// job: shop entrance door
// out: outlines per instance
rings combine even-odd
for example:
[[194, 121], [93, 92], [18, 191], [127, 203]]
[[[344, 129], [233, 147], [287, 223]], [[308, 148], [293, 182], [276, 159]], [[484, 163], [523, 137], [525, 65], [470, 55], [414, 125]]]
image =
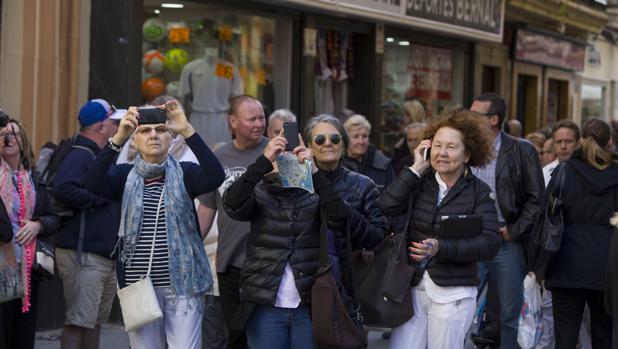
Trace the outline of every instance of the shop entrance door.
[[546, 125], [551, 126], [557, 121], [568, 117], [568, 99], [569, 83], [568, 81], [553, 79], [549, 79], [547, 89], [547, 106]]
[[524, 132], [522, 134], [527, 134], [535, 131], [537, 127], [537, 122], [536, 118], [538, 105], [538, 77], [534, 75], [519, 74], [517, 80], [516, 118], [522, 123]]

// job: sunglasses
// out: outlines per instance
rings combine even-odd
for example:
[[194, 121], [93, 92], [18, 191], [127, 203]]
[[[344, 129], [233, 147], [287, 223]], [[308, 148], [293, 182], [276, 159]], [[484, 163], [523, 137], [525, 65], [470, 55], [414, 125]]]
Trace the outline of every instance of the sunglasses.
[[[326, 139], [327, 135], [320, 134], [320, 135], [315, 136], [314, 139], [315, 144], [319, 145], [319, 146], [323, 145], [326, 141]], [[330, 134], [329, 136], [330, 138], [330, 142], [334, 145], [336, 145], [340, 143], [342, 139], [340, 134]]]

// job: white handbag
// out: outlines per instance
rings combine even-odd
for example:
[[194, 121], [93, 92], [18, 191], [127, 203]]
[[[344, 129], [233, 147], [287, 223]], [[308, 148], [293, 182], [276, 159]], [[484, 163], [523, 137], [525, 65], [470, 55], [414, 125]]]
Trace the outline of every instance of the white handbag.
[[163, 188], [162, 190], [156, 214], [155, 227], [151, 249], [147, 274], [140, 280], [117, 291], [125, 326], [127, 332], [136, 330], [146, 325], [163, 318], [163, 314], [159, 305], [157, 297], [151, 280], [149, 276], [151, 271], [157, 230], [160, 210], [163, 196]]

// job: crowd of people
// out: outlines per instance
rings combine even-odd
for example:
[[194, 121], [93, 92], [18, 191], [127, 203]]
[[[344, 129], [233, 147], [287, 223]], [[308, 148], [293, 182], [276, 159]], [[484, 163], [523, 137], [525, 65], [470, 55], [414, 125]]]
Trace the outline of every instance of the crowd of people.
[[[573, 348], [590, 343], [593, 348], [617, 348], [618, 321], [611, 321], [618, 312], [618, 243], [610, 220], [618, 208], [618, 160], [614, 141], [616, 133], [608, 122], [595, 117], [580, 126], [566, 119], [522, 137], [522, 125], [516, 120], [507, 120], [507, 103], [493, 92], [476, 96], [469, 109], [455, 108], [428, 119], [419, 100], [407, 101], [402, 107], [406, 122], [394, 150], [388, 154], [369, 142], [372, 126], [366, 117], [349, 111], [342, 118], [323, 114], [307, 119], [297, 141], [285, 137], [283, 123], [298, 122], [291, 110], [277, 109], [267, 119], [261, 101], [245, 94], [231, 98], [228, 120], [232, 141], [214, 145], [195, 131], [178, 100], [164, 95], [151, 102], [149, 111], [134, 106], [120, 111], [101, 98], [84, 103], [77, 117], [80, 127], [56, 170], [51, 189], [41, 185], [46, 161], [36, 161], [25, 127], [17, 120], [0, 111], [0, 284], [1, 296], [8, 296], [8, 266], [19, 269], [22, 292], [0, 303], [0, 348], [34, 348], [40, 270], [35, 259], [39, 240], [55, 244], [55, 267], [63, 286], [65, 318], [61, 342], [62, 349], [99, 348], [101, 325], [107, 320], [117, 291], [149, 279], [162, 314], [156, 320], [127, 332], [132, 348], [317, 348], [315, 333], [312, 329], [312, 289], [320, 267], [320, 250], [325, 247], [333, 276], [345, 293], [352, 294], [350, 251], [372, 251], [391, 233], [405, 234], [407, 262], [416, 269], [406, 292], [412, 295], [413, 316], [390, 332], [389, 348], [463, 348], [467, 340], [485, 340], [499, 348], [518, 348], [519, 315], [524, 302], [523, 278], [531, 272], [542, 286], [543, 330], [537, 348]], [[557, 195], [561, 203], [562, 224], [557, 249], [546, 252], [539, 244], [541, 214]], [[276, 161], [284, 152], [309, 168], [314, 191], [284, 186]], [[483, 329], [471, 336], [470, 329], [484, 287], [487, 295]], [[219, 234], [204, 248], [208, 234]], [[460, 218], [459, 227], [447, 222]]]

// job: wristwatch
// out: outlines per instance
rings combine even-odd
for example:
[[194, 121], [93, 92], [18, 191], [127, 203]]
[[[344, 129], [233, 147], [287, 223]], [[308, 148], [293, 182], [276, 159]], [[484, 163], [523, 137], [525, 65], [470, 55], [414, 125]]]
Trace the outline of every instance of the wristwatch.
[[108, 140], [108, 144], [110, 148], [114, 151], [118, 153], [121, 151], [122, 146], [119, 146], [113, 143], [112, 138], [111, 136]]

